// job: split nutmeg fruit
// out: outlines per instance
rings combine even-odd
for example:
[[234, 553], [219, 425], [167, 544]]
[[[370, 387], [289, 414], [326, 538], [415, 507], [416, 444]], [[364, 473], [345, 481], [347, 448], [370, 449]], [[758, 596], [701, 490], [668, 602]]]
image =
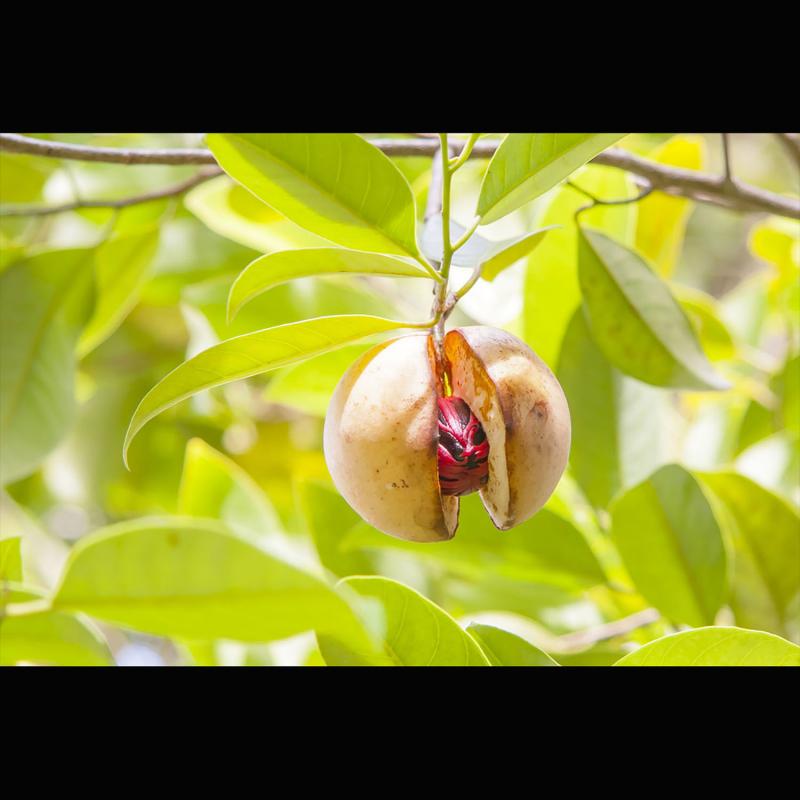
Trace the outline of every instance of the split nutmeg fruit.
[[453, 538], [458, 524], [459, 496], [476, 490], [495, 526], [504, 531], [527, 520], [542, 507], [554, 490], [567, 464], [571, 431], [568, 405], [560, 385], [546, 364], [524, 342], [502, 330], [481, 326], [453, 329], [445, 335], [440, 361], [431, 334], [411, 334], [380, 344], [366, 353], [347, 370], [334, 392], [325, 421], [324, 448], [326, 462], [337, 489], [365, 521], [391, 536], [425, 543]]

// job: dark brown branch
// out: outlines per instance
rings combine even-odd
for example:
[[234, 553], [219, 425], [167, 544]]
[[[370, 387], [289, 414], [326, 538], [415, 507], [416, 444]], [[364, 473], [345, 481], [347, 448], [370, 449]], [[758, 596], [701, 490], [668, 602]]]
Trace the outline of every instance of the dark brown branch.
[[[622, 169], [647, 180], [654, 190], [728, 208], [737, 211], [771, 213], [800, 220], [800, 200], [784, 196], [742, 183], [726, 181], [724, 176], [716, 176], [657, 163], [618, 148], [612, 148], [598, 155], [593, 162]], [[50, 157], [127, 164], [215, 164], [211, 151], [200, 149], [165, 149], [153, 150], [92, 147], [51, 142], [14, 134], [0, 134], [0, 150]], [[375, 139], [370, 141], [387, 154], [393, 156], [433, 156], [439, 144], [431, 138], [418, 139]], [[475, 143], [471, 158], [487, 158], [492, 156], [499, 144], [495, 141], [488, 140]], [[460, 146], [464, 142], [453, 142]]]
[[131, 197], [114, 200], [78, 200], [60, 205], [48, 206], [27, 206], [23, 205], [4, 208], [0, 205], [0, 217], [29, 216], [42, 216], [89, 208], [106, 208], [117, 209], [162, 199], [178, 196], [198, 185], [223, 173], [220, 169], [209, 168], [200, 171], [193, 176], [177, 184]]

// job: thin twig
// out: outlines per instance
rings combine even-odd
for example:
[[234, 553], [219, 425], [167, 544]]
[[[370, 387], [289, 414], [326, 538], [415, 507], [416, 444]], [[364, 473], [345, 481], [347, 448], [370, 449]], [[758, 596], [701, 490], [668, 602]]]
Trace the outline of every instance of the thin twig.
[[560, 636], [558, 640], [563, 647], [563, 652], [579, 651], [588, 648], [597, 643], [630, 633], [635, 630], [652, 624], [660, 620], [660, 613], [655, 608], [648, 608], [621, 619], [592, 628]]
[[597, 206], [613, 206], [624, 205], [638, 202], [651, 194], [654, 190], [652, 186], [648, 184], [645, 185], [640, 193], [635, 197], [611, 200], [605, 200], [598, 198], [594, 195], [571, 181], [566, 181], [567, 185], [588, 197], [592, 202], [577, 209], [574, 215], [576, 221], [580, 214]]
[[44, 216], [81, 209], [96, 208], [107, 208], [118, 209], [166, 198], [175, 197], [208, 180], [221, 174], [221, 170], [211, 168], [200, 171], [193, 176], [177, 184], [160, 189], [134, 196], [115, 200], [79, 200], [55, 206], [28, 206], [24, 205], [0, 207], [0, 217], [33, 216]]
[[[654, 162], [620, 148], [611, 148], [596, 156], [593, 163], [620, 168], [643, 178], [657, 191], [727, 208], [735, 211], [771, 213], [800, 220], [800, 199], [784, 196], [739, 182], [730, 183], [724, 177], [670, 166]], [[0, 150], [49, 157], [123, 164], [214, 164], [215, 160], [210, 151], [202, 149], [162, 149], [154, 150], [93, 147], [52, 142], [14, 134], [0, 134]], [[428, 137], [420, 139], [371, 139], [374, 145], [389, 156], [434, 156], [439, 144]], [[483, 140], [475, 143], [469, 158], [490, 158], [498, 147], [497, 141]], [[463, 141], [454, 142], [459, 148], [463, 146]]]
[[733, 182], [733, 177], [731, 167], [729, 134], [725, 133], [721, 134], [724, 171], [724, 180], [729, 184]]

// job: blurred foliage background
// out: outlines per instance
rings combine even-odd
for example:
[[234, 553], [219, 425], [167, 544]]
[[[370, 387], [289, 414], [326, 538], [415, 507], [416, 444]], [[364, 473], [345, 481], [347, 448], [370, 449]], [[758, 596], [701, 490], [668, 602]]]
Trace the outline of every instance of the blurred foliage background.
[[[723, 392], [679, 392], [647, 386], [613, 369], [593, 343], [581, 313], [573, 212], [586, 198], [564, 184], [485, 229], [495, 240], [558, 222], [540, 247], [490, 283], [479, 281], [448, 322], [503, 327], [523, 339], [558, 373], [574, 416], [570, 468], [544, 511], [509, 533], [494, 531], [476, 496], [465, 498], [457, 538], [445, 545], [416, 545], [381, 535], [359, 520], [330, 483], [321, 448], [323, 419], [331, 393], [343, 371], [381, 336], [266, 375], [200, 394], [152, 420], [132, 445], [128, 472], [120, 457], [125, 430], [139, 399], [171, 369], [210, 344], [248, 331], [315, 316], [358, 312], [418, 321], [428, 318], [432, 289], [426, 282], [374, 277], [330, 277], [285, 283], [249, 303], [230, 325], [225, 316], [226, 295], [236, 275], [261, 252], [323, 244], [222, 175], [179, 197], [130, 207], [0, 219], [3, 357], [10, 360], [28, 321], [40, 314], [49, 344], [42, 352], [56, 383], [46, 409], [31, 405], [5, 433], [0, 538], [20, 541], [20, 564], [9, 543], [3, 568], [6, 593], [25, 584], [33, 597], [54, 587], [70, 549], [86, 535], [109, 524], [148, 516], [181, 514], [220, 520], [315, 574], [332, 579], [355, 575], [385, 575], [419, 591], [461, 622], [487, 623], [514, 632], [564, 664], [610, 664], [640, 645], [687, 626], [733, 625], [767, 631], [800, 643], [799, 545], [800, 463], [800, 230], [796, 221], [736, 212], [656, 193], [634, 205], [594, 208], [584, 220], [644, 254], [687, 310], [708, 358], [733, 387]], [[92, 622], [101, 645], [81, 646], [82, 636], [63, 620], [40, 661], [59, 663], [322, 665], [313, 632], [261, 645], [227, 640], [183, 641]], [[195, 167], [127, 166], [49, 159], [1, 152], [0, 204], [58, 204], [80, 198], [121, 198], [177, 182], [194, 174]], [[737, 178], [779, 193], [799, 193], [797, 169], [774, 136], [733, 135], [732, 162]], [[719, 135], [632, 134], [620, 146], [665, 163], [717, 173], [723, 169]], [[709, 545], [684, 572], [669, 559], [654, 496], [672, 493], [675, 509], [691, 506], [699, 486], [715, 513], [684, 535]], [[90, 253], [96, 290], [88, 324], [54, 329], [47, 318], [50, 296], [82, 278], [81, 253]], [[35, 135], [67, 142], [118, 147], [200, 147], [200, 134]], [[634, 196], [633, 177], [615, 168], [588, 165], [571, 179], [605, 200]], [[455, 176], [453, 218], [469, 224], [487, 160], [473, 159]], [[430, 177], [430, 158], [394, 158], [412, 187], [421, 219]], [[642, 622], [619, 635], [591, 633], [638, 613]], [[470, 270], [453, 267], [453, 284], [466, 280]]]

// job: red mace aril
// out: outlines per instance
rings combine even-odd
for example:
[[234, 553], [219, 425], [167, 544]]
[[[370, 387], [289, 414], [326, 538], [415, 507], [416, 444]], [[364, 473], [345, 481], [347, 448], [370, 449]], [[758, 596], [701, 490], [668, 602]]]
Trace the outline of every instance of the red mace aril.
[[439, 428], [438, 459], [438, 468], [441, 491], [443, 495], [463, 496], [479, 490], [488, 480], [488, 468], [489, 444], [482, 426], [463, 399], [455, 396], [438, 398], [438, 424]]

